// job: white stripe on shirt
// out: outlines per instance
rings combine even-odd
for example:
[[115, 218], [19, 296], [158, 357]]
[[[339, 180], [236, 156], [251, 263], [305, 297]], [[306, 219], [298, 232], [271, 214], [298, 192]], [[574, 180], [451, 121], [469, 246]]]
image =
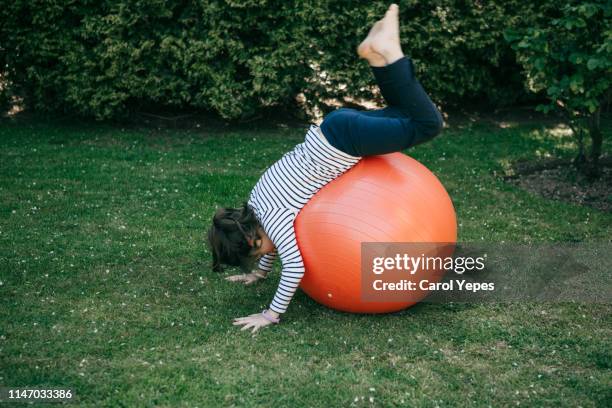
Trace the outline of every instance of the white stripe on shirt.
[[304, 142], [299, 144], [266, 170], [252, 190], [248, 203], [253, 209], [262, 227], [275, 246], [276, 252], [264, 255], [259, 262], [259, 268], [266, 272], [270, 271], [278, 253], [282, 264], [281, 280], [275, 295], [270, 305], [270, 309], [278, 313], [285, 312], [304, 274], [304, 263], [298, 247], [293, 224], [299, 212], [316, 192], [328, 183], [355, 165], [362, 158], [347, 154], [330, 145], [316, 125], [311, 125], [306, 135]]

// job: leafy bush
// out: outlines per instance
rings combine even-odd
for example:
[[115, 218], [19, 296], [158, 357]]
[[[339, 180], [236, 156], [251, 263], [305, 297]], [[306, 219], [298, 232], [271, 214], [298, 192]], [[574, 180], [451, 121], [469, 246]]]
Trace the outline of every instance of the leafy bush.
[[[308, 108], [323, 107], [328, 99], [370, 98], [374, 94], [373, 79], [366, 63], [358, 60], [354, 50], [373, 22], [383, 14], [388, 2], [315, 0], [204, 0], [191, 2], [122, 0], [51, 0], [43, 3], [15, 0], [0, 7], [0, 74], [12, 85], [2, 93], [23, 97], [27, 107], [40, 111], [76, 113], [101, 119], [126, 116], [131, 112], [157, 106], [211, 110], [229, 119], [248, 117], [265, 107], [294, 105], [296, 95], [303, 93]], [[446, 106], [474, 101], [491, 106], [503, 106], [528, 97], [522, 88], [522, 80], [513, 51], [503, 39], [504, 29], [532, 25], [545, 18], [556, 6], [552, 0], [537, 2], [523, 0], [468, 2], [458, 0], [400, 1], [403, 46], [406, 53], [413, 57], [421, 81], [436, 101]]]
[[[517, 52], [517, 58], [524, 68], [529, 89], [535, 92], [546, 91], [548, 103], [539, 105], [538, 109], [545, 112], [556, 111], [562, 114], [577, 137], [579, 148], [576, 163], [590, 175], [598, 175], [598, 163], [601, 152], [603, 135], [600, 126], [600, 114], [602, 106], [612, 95], [612, 3], [607, 0], [583, 1], [564, 5], [560, 10], [560, 15], [547, 24], [520, 31], [509, 30], [504, 34]], [[585, 156], [583, 138], [583, 134], [588, 134], [592, 141], [590, 154]]]

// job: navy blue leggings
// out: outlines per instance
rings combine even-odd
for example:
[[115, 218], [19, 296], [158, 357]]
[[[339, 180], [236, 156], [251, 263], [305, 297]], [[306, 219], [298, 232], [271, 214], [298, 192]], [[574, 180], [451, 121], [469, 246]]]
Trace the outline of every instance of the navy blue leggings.
[[362, 156], [384, 154], [403, 150], [431, 139], [441, 132], [443, 124], [442, 116], [415, 77], [413, 62], [406, 56], [384, 67], [371, 67], [378, 86], [388, 106], [383, 109], [363, 111], [347, 108], [340, 108], [326, 115], [320, 127], [323, 133], [331, 145], [344, 152], [354, 156]]

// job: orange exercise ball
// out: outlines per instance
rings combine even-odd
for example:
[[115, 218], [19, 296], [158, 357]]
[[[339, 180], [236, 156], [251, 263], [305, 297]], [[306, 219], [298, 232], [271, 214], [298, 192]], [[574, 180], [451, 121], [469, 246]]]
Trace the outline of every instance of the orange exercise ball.
[[[450, 197], [437, 177], [419, 162], [401, 153], [393, 153], [384, 155], [364, 157], [358, 164], [317, 192], [300, 212], [295, 222], [297, 241], [304, 260], [306, 272], [299, 286], [315, 301], [336, 310], [357, 313], [387, 313], [401, 310], [411, 306], [427, 295], [427, 291], [413, 292], [405, 300], [383, 301], [363, 301], [361, 295], [361, 246], [362, 242], [433, 243], [452, 243], [454, 248], [457, 232], [455, 211]], [[442, 280], [443, 271], [435, 276], [428, 275], [429, 282]], [[425, 278], [418, 272], [410, 277], [417, 281]], [[449, 247], [445, 246], [438, 251], [440, 255]]]

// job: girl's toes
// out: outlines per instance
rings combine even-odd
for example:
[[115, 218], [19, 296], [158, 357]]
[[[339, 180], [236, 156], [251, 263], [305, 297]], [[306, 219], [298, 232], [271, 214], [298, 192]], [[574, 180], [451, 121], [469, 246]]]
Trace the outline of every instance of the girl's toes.
[[396, 4], [392, 4], [389, 8], [385, 14], [385, 19], [394, 19], [398, 17], [398, 13], [399, 9], [397, 5]]

